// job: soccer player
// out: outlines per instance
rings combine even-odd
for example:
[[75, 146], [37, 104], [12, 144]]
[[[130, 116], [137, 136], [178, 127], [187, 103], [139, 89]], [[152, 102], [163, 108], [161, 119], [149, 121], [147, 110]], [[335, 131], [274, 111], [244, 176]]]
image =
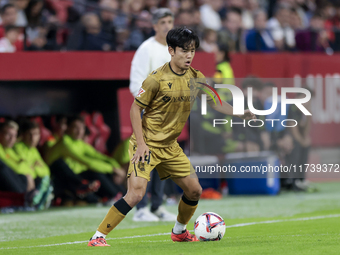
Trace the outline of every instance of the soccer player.
[[[105, 240], [106, 235], [110, 232], [124, 219], [126, 214], [143, 198], [152, 169], [156, 168], [161, 179], [171, 178], [175, 183], [181, 187], [184, 193], [179, 203], [177, 220], [171, 234], [171, 240], [179, 242], [187, 242], [198, 241], [197, 237], [189, 233], [186, 226], [196, 210], [202, 190], [194, 170], [185, 154], [176, 141], [182, 130], [189, 116], [191, 107], [196, 96], [201, 96], [201, 90], [194, 87], [203, 86], [197, 83], [193, 85], [191, 81], [196, 78], [205, 79], [204, 75], [190, 66], [196, 50], [199, 46], [199, 39], [193, 31], [185, 28], [176, 28], [169, 31], [166, 38], [171, 60], [151, 73], [144, 82], [131, 107], [130, 116], [134, 133], [131, 137], [129, 151], [131, 160], [128, 172], [128, 189], [127, 194], [112, 206], [88, 244], [88, 246], [108, 246]], [[233, 115], [233, 108], [227, 103], [222, 101], [222, 104], [214, 104], [212, 98], [206, 102], [214, 109], [224, 114]], [[251, 119], [256, 117], [247, 109], [244, 115], [238, 117], [246, 119]], [[143, 109], [145, 109], [142, 121], [140, 116]]]
[[[144, 42], [137, 50], [132, 61], [130, 75], [130, 90], [133, 96], [136, 97], [141, 87], [143, 82], [152, 71], [163, 65], [171, 60], [166, 41], [166, 36], [169, 30], [173, 28], [174, 19], [173, 14], [168, 8], [159, 8], [153, 12], [152, 22], [155, 31], [155, 35]], [[149, 187], [151, 194], [151, 211], [147, 207], [148, 198], [146, 193], [143, 198], [136, 206], [137, 210], [134, 215], [133, 220], [136, 221], [176, 221], [176, 215], [169, 212], [162, 206], [165, 182], [161, 181], [157, 171], [152, 171]], [[124, 153], [129, 154], [127, 149]]]

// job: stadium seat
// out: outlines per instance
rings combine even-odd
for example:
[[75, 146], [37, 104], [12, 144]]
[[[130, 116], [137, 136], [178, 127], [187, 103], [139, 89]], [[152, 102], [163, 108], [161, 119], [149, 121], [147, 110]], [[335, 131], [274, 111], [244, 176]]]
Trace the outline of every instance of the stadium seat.
[[119, 114], [120, 132], [120, 140], [124, 140], [130, 137], [133, 131], [132, 128], [129, 114], [129, 110], [134, 100], [134, 99], [129, 90], [129, 88], [120, 88], [117, 93], [118, 107]]
[[0, 191], [0, 208], [7, 207], [19, 206], [23, 206], [25, 201], [24, 196], [24, 194], [11, 192], [5, 191]]
[[88, 113], [84, 111], [80, 113], [82, 114], [81, 115], [84, 119], [86, 127], [89, 129], [90, 133], [88, 137], [88, 138], [87, 142], [92, 145], [93, 145], [95, 140], [98, 136], [99, 135], [99, 131], [95, 125], [93, 124], [92, 120], [92, 116]]
[[105, 124], [104, 119], [102, 113], [98, 112], [93, 112], [92, 114], [92, 118], [93, 124], [97, 129], [99, 131], [99, 135], [97, 137], [94, 142], [94, 145], [95, 149], [96, 149], [102, 153], [106, 154], [108, 153], [106, 143], [109, 138], [110, 134], [111, 134], [111, 130], [108, 125]]

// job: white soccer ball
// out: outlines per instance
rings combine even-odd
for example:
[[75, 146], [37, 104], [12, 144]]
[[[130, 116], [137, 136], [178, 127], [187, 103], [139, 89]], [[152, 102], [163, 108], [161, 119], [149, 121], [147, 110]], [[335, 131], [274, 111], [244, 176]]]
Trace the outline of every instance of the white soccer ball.
[[222, 217], [219, 215], [213, 212], [208, 212], [199, 216], [195, 222], [194, 229], [196, 237], [201, 241], [216, 241], [221, 240], [225, 233], [226, 228], [225, 223]]

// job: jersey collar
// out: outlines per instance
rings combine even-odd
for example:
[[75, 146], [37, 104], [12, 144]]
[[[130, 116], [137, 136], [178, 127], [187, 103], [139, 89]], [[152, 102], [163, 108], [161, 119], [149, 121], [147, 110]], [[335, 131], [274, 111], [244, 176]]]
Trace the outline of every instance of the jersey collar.
[[180, 76], [181, 76], [185, 75], [187, 71], [185, 73], [181, 74], [179, 74], [173, 71], [172, 67], [171, 69], [170, 61], [168, 64], [170, 68], [170, 69], [175, 75]]

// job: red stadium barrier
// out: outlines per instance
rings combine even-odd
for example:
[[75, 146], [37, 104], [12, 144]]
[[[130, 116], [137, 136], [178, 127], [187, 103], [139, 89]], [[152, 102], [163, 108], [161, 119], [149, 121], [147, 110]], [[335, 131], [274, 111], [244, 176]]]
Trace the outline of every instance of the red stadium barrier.
[[[134, 52], [67, 52], [63, 53], [57, 52], [19, 52], [10, 54], [0, 54], [0, 80], [22, 80], [26, 81], [31, 80], [125, 80], [129, 79], [130, 67]], [[214, 58], [213, 54], [198, 52], [193, 62], [193, 66], [209, 76], [213, 76], [215, 71]]]
[[[253, 53], [249, 54], [231, 54], [231, 62], [236, 78], [242, 78], [250, 74], [265, 78], [279, 78], [310, 77], [315, 84], [321, 80], [321, 95], [314, 101], [321, 113], [313, 116], [313, 126], [312, 135], [313, 145], [320, 146], [334, 146], [340, 144], [340, 138], [336, 131], [340, 129], [340, 84], [332, 84], [335, 86], [326, 86], [326, 77], [335, 77], [340, 78], [340, 54], [335, 54], [331, 56], [319, 53], [304, 54], [300, 53]], [[134, 52], [67, 52], [63, 53], [57, 52], [23, 52], [11, 54], [0, 54], [0, 80], [18, 81], [37, 80], [128, 80], [131, 62]], [[208, 77], [215, 74], [214, 54], [197, 52], [193, 63], [193, 67], [200, 70]], [[129, 110], [132, 102], [123, 95], [118, 97], [122, 102], [124, 115], [120, 116], [121, 136], [126, 137], [131, 131], [129, 120]]]

